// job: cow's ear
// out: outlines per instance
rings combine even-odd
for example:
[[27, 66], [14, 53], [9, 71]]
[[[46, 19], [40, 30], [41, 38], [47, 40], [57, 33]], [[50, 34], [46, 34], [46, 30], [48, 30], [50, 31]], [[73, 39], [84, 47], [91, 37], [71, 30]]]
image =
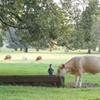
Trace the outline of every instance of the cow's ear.
[[65, 66], [65, 64], [62, 64], [61, 68], [62, 70]]

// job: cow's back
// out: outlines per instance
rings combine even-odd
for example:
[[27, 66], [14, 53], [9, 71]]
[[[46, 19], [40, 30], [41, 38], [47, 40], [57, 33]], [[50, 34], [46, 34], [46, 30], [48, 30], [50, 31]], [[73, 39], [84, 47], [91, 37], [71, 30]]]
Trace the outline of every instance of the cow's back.
[[100, 57], [98, 56], [79, 56], [81, 57], [77, 57], [73, 58], [75, 59], [75, 64], [78, 68], [79, 66], [79, 70], [80, 68], [84, 71], [82, 72], [85, 72], [93, 74], [100, 73]]
[[10, 60], [11, 58], [11, 56], [10, 55], [6, 55], [4, 59], [5, 60]]
[[42, 60], [42, 57], [40, 56], [39, 55], [36, 59], [36, 61], [41, 60]]

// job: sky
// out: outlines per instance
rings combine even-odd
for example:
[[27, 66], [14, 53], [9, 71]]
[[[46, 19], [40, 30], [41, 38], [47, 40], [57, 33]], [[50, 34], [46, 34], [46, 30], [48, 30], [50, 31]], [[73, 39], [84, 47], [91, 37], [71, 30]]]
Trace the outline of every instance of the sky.
[[[77, 0], [76, 1], [76, 3], [80, 3], [79, 6], [76, 6], [83, 11], [86, 7], [86, 5], [84, 5], [84, 2], [80, 0], [79, 1]], [[59, 0], [54, 0], [54, 2], [59, 3], [61, 1]], [[86, 2], [86, 1], [85, 0], [85, 2]], [[73, 0], [73, 1], [74, 1], [74, 0]], [[74, 2], [74, 3], [75, 3], [75, 2]]]
[[59, 3], [59, 0], [54, 0], [54, 2]]

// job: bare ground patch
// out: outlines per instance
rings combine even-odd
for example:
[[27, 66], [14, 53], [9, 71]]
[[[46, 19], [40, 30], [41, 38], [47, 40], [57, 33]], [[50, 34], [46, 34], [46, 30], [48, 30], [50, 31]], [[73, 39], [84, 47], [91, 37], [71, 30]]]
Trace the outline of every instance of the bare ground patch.
[[[93, 84], [87, 83], [83, 83], [82, 86], [82, 88], [89, 88], [96, 87], [100, 87], [100, 84]], [[69, 88], [75, 88], [75, 83], [67, 83]]]

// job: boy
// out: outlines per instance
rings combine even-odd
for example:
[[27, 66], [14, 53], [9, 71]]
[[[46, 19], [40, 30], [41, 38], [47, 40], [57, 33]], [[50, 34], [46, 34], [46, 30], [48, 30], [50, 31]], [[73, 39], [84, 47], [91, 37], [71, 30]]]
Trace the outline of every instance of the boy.
[[49, 65], [50, 68], [48, 70], [49, 75], [53, 75], [54, 73], [54, 68], [52, 68], [52, 64]]

